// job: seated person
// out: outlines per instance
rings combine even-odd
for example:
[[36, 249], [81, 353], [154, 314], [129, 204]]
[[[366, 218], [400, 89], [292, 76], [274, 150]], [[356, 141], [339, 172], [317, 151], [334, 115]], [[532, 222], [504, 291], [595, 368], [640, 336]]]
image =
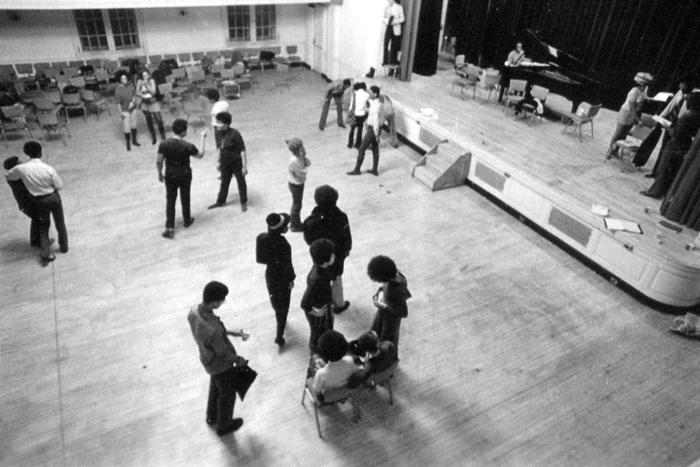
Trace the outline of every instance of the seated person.
[[356, 355], [360, 361], [363, 361], [363, 368], [364, 380], [374, 374], [386, 370], [398, 360], [397, 351], [395, 345], [390, 341], [386, 340], [380, 342], [377, 334], [373, 331], [369, 331], [361, 336], [355, 341], [351, 342], [349, 345], [352, 353]]
[[348, 349], [348, 344], [345, 338], [340, 332], [329, 330], [322, 334], [318, 341], [318, 349], [320, 357], [328, 363], [316, 370], [309, 384], [307, 380], [307, 385], [317, 396], [321, 395], [328, 389], [347, 387], [352, 375], [358, 373], [360, 369], [354, 362], [352, 356], [347, 355]]

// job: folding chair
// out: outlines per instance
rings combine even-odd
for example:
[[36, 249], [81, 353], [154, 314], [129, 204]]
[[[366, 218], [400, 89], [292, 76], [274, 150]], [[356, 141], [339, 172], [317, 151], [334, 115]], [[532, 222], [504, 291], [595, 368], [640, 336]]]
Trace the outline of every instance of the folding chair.
[[322, 400], [314, 392], [309, 386], [310, 380], [305, 381], [304, 391], [301, 402], [303, 406], [305, 398], [308, 395], [313, 404], [314, 412], [319, 438], [323, 439], [319, 420], [318, 411], [324, 407], [333, 406], [347, 402], [351, 404], [353, 412], [353, 421], [356, 422], [360, 419], [360, 413], [359, 408], [352, 399], [353, 394], [358, 390], [344, 387], [340, 388], [331, 389], [324, 392]]
[[0, 111], [5, 120], [0, 119], [0, 134], [5, 142], [6, 147], [7, 145], [7, 133], [10, 132], [24, 130], [28, 135], [31, 140], [32, 134], [24, 112], [24, 106], [17, 104], [10, 106], [4, 106], [0, 107]]
[[388, 368], [380, 372], [378, 372], [372, 375], [366, 380], [365, 384], [374, 387], [379, 386], [387, 388], [389, 394], [390, 400], [390, 405], [393, 405], [393, 394], [391, 384], [391, 379], [393, 378], [395, 370], [397, 369], [399, 361], [397, 360]]

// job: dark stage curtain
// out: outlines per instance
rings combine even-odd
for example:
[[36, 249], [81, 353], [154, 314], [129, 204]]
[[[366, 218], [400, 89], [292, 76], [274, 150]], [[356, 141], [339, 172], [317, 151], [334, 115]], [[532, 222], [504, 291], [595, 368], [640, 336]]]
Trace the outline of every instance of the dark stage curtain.
[[530, 29], [538, 34], [542, 40], [580, 60], [582, 70], [590, 70], [603, 83], [601, 93], [606, 106], [617, 108], [632, 84], [632, 78], [637, 71], [648, 71], [656, 77], [650, 92], [672, 89], [676, 80], [685, 73], [700, 70], [700, 55], [697, 51], [697, 45], [700, 41], [700, 0], [450, 0], [446, 28], [456, 36], [456, 54], [465, 54], [467, 61], [484, 66], [500, 66], [517, 40], [523, 40], [527, 54], [539, 62], [552, 59], [526, 31]]
[[413, 70], [415, 73], [427, 76], [435, 74], [437, 69], [438, 53], [440, 34], [440, 23], [442, 7], [442, 0], [421, 0], [419, 21], [418, 19], [417, 37], [415, 44], [415, 52], [413, 66]]
[[695, 230], [700, 230], [700, 130], [694, 138], [693, 144], [684, 158], [683, 164], [673, 184], [661, 206], [661, 214], [668, 219], [672, 221], [681, 223]]

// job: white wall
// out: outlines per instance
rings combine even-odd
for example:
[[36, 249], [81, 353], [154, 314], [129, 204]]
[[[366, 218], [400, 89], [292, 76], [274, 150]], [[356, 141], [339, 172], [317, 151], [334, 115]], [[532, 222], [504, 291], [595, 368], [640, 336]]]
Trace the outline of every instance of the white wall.
[[72, 11], [54, 10], [18, 11], [19, 21], [13, 21], [0, 10], [0, 63], [7, 64], [34, 62], [55, 62], [79, 59], [100, 58], [115, 58], [125, 56], [215, 50], [230, 48], [260, 47], [266, 45], [295, 45], [299, 47], [298, 53], [305, 61], [307, 56], [307, 18], [313, 10], [305, 4], [277, 5], [277, 40], [236, 44], [227, 44], [228, 24], [225, 7], [185, 8], [186, 16], [178, 15], [179, 9], [172, 8], [153, 8], [137, 10], [137, 16], [141, 45], [139, 49], [81, 53]]

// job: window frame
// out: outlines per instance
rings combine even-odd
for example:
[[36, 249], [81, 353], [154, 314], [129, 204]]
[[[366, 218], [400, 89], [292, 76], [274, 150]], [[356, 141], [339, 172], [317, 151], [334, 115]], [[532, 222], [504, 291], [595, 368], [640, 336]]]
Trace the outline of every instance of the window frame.
[[[139, 23], [137, 10], [132, 8], [124, 9], [78, 9], [72, 10], [72, 16], [76, 29], [81, 53], [92, 53], [113, 52], [142, 49], [141, 40], [139, 29]], [[122, 20], [130, 23], [127, 31], [122, 30]], [[92, 17], [86, 18], [84, 12], [92, 12]], [[98, 41], [97, 46], [91, 43], [96, 40]], [[128, 38], [129, 43], [125, 45], [125, 38]], [[120, 15], [119, 12], [127, 12], [126, 15]], [[112, 20], [116, 21], [116, 28], [115, 28]], [[99, 11], [99, 19], [95, 13]], [[97, 31], [91, 33], [90, 28]], [[92, 37], [97, 35], [98, 39]]]
[[73, 16], [82, 52], [94, 52], [109, 51], [109, 37], [103, 15], [101, 9], [81, 9], [79, 10], [73, 10]]
[[[278, 40], [277, 35], [277, 8], [275, 4], [267, 4], [263, 5], [244, 5], [226, 6], [224, 12], [227, 22], [226, 28], [227, 34], [226, 39], [229, 44], [239, 44], [259, 42], [273, 42]], [[235, 22], [238, 17], [245, 18], [242, 22]], [[245, 11], [245, 16], [241, 13]], [[241, 34], [239, 31], [245, 31]]]
[[[227, 6], [228, 34], [228, 42], [247, 42], [251, 41], [251, 23], [250, 6], [246, 5], [238, 5], [234, 6]], [[240, 19], [240, 24], [235, 20]], [[242, 31], [243, 34], [237, 34]], [[234, 20], [234, 24], [232, 24], [232, 20]]]
[[256, 41], [273, 41], [277, 39], [276, 20], [276, 5], [272, 4], [267, 4], [263, 5], [255, 5], [255, 21]]
[[[138, 27], [138, 23], [135, 9], [123, 8], [125, 9], [108, 9], [107, 13], [114, 43], [114, 50], [120, 50], [136, 49], [140, 48], [140, 37]], [[126, 25], [126, 31], [122, 29]]]

